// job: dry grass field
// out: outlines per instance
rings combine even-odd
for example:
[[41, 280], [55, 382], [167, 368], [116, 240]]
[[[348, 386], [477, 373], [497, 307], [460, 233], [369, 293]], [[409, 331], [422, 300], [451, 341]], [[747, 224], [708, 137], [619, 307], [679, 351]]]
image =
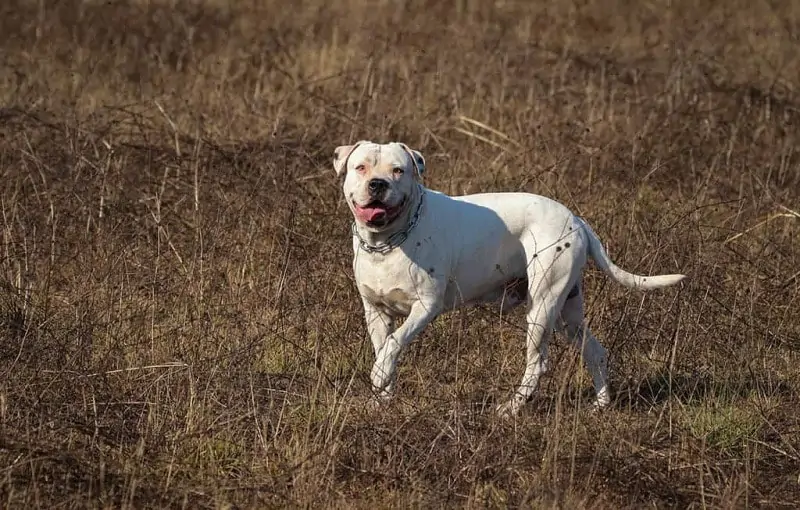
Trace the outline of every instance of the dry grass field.
[[[800, 2], [772, 0], [445, 0], [262, 0], [3, 0], [0, 14], [0, 508], [485, 508], [791, 508], [800, 500]], [[556, 198], [589, 220], [621, 267], [644, 273], [685, 272], [690, 279], [676, 287], [644, 294], [619, 288], [590, 264], [585, 277], [588, 321], [610, 351], [614, 407], [597, 415], [587, 409], [592, 385], [576, 353], [556, 338], [542, 386], [516, 422], [497, 419], [491, 408], [511, 393], [524, 365], [523, 311], [501, 318], [489, 307], [444, 314], [413, 343], [401, 362], [397, 400], [378, 411], [368, 410], [371, 351], [351, 270], [350, 216], [330, 163], [334, 146], [361, 139], [405, 141], [427, 158], [426, 185], [450, 193], [524, 190]]]

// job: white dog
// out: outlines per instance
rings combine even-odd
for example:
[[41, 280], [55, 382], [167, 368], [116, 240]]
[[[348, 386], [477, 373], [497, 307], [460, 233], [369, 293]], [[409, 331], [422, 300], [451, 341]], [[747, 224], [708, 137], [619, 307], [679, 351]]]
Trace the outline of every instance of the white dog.
[[[512, 397], [496, 409], [502, 415], [515, 416], [534, 391], [545, 366], [548, 340], [554, 329], [562, 332], [580, 349], [596, 392], [595, 406], [602, 407], [609, 403], [606, 350], [584, 325], [584, 301], [579, 278], [589, 255], [616, 282], [636, 289], [655, 289], [679, 283], [685, 275], [640, 276], [624, 271], [612, 263], [592, 229], [563, 205], [545, 197], [524, 193], [490, 193], [453, 197], [425, 188], [419, 181], [426, 165], [421, 154], [400, 143], [378, 144], [367, 141], [335, 148], [333, 165], [337, 175], [346, 174], [343, 187], [346, 200], [355, 218], [353, 226], [354, 272], [376, 358], [371, 373], [371, 383], [379, 398], [388, 398], [392, 394], [398, 358], [402, 351], [423, 328], [442, 312], [473, 303], [497, 302], [504, 312], [527, 300], [527, 363], [520, 385]], [[394, 320], [406, 316], [406, 320], [396, 329]]]

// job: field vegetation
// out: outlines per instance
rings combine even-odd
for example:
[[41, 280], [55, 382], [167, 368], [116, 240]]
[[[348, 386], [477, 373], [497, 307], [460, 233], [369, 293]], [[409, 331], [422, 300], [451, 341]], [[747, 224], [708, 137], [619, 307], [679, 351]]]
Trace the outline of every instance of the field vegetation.
[[[627, 508], [794, 508], [800, 497], [800, 2], [769, 0], [495, 0], [311, 0], [300, 2], [269, 0], [3, 0], [0, 11], [0, 504], [4, 508], [351, 508], [422, 507]], [[412, 344], [401, 363], [397, 400], [378, 411], [368, 409], [371, 351], [351, 270], [350, 216], [331, 166], [333, 147], [360, 139], [404, 141], [426, 155], [426, 185], [452, 194], [526, 190], [559, 199], [591, 223], [619, 266], [642, 273], [686, 273], [690, 278], [675, 288], [644, 294], [620, 288], [590, 265], [585, 277], [588, 322], [610, 351], [615, 404], [602, 414], [588, 412], [591, 383], [575, 351], [556, 339], [551, 348], [550, 372], [518, 420], [502, 421], [491, 412], [517, 385], [524, 364], [523, 311], [502, 318], [492, 309], [476, 308], [443, 315]]]

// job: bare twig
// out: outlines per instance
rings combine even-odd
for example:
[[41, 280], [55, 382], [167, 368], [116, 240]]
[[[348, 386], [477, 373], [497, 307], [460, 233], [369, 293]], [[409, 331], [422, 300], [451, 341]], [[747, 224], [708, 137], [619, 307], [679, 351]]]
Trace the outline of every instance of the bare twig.
[[459, 127], [455, 127], [454, 130], [466, 135], [477, 139], [500, 149], [507, 152], [510, 152], [508, 148], [490, 139]]
[[761, 226], [766, 224], [778, 218], [784, 217], [793, 218], [800, 218], [800, 214], [794, 211], [783, 206], [778, 206], [783, 209], [790, 212], [786, 213], [776, 213], [770, 216], [759, 222], [747, 229], [735, 235], [730, 237], [722, 243], [727, 244], [732, 241], [747, 234]]
[[176, 125], [169, 116], [164, 109], [157, 100], [153, 100], [155, 104], [159, 110], [171, 127], [173, 131], [174, 141], [176, 154], [179, 158], [181, 154], [179, 139], [179, 134], [178, 129]]
[[[88, 374], [84, 377], [95, 377], [130, 372], [145, 370], [149, 370], [171, 368], [188, 368], [189, 366], [186, 362], [170, 362], [162, 364], [142, 366], [140, 367], [132, 367]], [[78, 374], [77, 372], [60, 370], [43, 370], [42, 373], [61, 374], [67, 373], [74, 374]]]
[[521, 147], [521, 144], [504, 133], [496, 129], [491, 127], [486, 124], [462, 115], [458, 117], [462, 122], [474, 125], [490, 132], [506, 140], [519, 147]]

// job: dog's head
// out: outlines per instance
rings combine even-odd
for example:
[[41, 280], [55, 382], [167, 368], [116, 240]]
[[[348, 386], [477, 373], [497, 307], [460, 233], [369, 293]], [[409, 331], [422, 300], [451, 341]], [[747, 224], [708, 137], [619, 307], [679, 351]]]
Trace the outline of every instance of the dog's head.
[[355, 144], [336, 147], [334, 154], [333, 165], [337, 175], [345, 174], [343, 189], [348, 204], [358, 222], [377, 232], [389, 228], [407, 209], [414, 196], [418, 181], [425, 168], [425, 160], [419, 152], [408, 148], [405, 144], [394, 142], [386, 144], [378, 144], [367, 141], [361, 141]]

